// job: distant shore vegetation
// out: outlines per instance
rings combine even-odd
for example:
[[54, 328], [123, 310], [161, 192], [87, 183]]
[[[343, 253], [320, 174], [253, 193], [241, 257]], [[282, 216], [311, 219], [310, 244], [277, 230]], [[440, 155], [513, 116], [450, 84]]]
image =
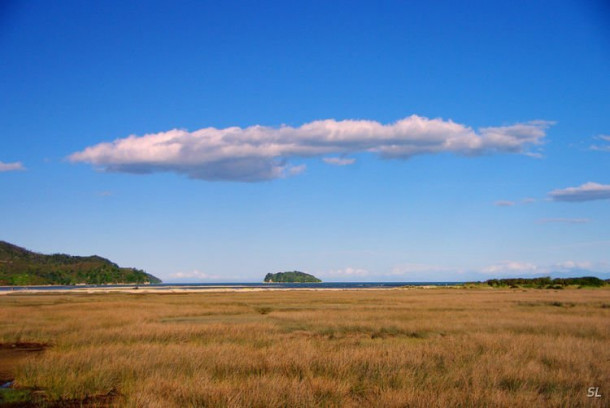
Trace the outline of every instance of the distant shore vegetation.
[[120, 267], [107, 259], [97, 256], [89, 256], [85, 257], [62, 254], [45, 255], [33, 252], [7, 242], [0, 241], [0, 285], [9, 286], [48, 285], [106, 284], [130, 283], [135, 284], [160, 283], [159, 279], [139, 269]]
[[[595, 277], [556, 278], [552, 279], [549, 277], [540, 277], [536, 278], [521, 278], [491, 279], [481, 283], [492, 287], [527, 288], [552, 289], [561, 289], [574, 286], [578, 287], [589, 288], [601, 287], [610, 285], [610, 280], [605, 280]], [[479, 281], [477, 284], [481, 284]]]

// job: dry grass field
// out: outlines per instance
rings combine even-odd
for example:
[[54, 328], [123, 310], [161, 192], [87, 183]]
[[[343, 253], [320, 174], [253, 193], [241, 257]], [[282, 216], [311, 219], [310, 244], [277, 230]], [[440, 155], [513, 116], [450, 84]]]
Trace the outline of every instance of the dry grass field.
[[[50, 344], [44, 352], [24, 358], [15, 370], [15, 385], [24, 389], [40, 388], [47, 401], [87, 401], [88, 406], [97, 404], [93, 396], [116, 395], [99, 403], [131, 407], [479, 407], [593, 407], [610, 406], [610, 290], [575, 290], [402, 289], [346, 291], [279, 291], [179, 294], [122, 294], [12, 295], [0, 296], [0, 343], [9, 344], [24, 342]], [[599, 387], [600, 398], [587, 398], [588, 387]]]

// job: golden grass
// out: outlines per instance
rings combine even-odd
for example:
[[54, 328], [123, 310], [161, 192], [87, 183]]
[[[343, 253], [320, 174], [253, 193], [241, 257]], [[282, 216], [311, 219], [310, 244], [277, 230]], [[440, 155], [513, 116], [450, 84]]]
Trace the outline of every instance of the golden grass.
[[[40, 356], [26, 360], [17, 372], [16, 383], [24, 387], [42, 387], [51, 400], [79, 399], [116, 390], [122, 395], [115, 404], [130, 407], [359, 407], [366, 406], [389, 407], [409, 406], [444, 407], [526, 407], [541, 406], [574, 407], [609, 406], [610, 376], [610, 290], [522, 290], [412, 289], [406, 290], [350, 291], [278, 291], [186, 294], [8, 295], [0, 297], [0, 342], [37, 342], [53, 344]], [[599, 387], [602, 398], [587, 398], [588, 387]]]

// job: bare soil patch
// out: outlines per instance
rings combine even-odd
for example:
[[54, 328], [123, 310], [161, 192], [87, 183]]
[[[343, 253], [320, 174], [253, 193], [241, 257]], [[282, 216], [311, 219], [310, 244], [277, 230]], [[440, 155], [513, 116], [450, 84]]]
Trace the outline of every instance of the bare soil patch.
[[18, 342], [19, 343], [0, 343], [0, 386], [5, 384], [14, 380], [14, 375], [19, 363], [23, 361], [26, 357], [43, 352], [48, 346], [48, 345], [40, 343]]
[[18, 366], [28, 357], [39, 355], [50, 346], [44, 343], [24, 342], [18, 342], [16, 343], [0, 343], [0, 405], [4, 407], [13, 408], [26, 408], [42, 406], [53, 408], [92, 407], [108, 407], [113, 406], [113, 402], [120, 395], [115, 389], [104, 395], [99, 395], [89, 396], [81, 400], [75, 399], [56, 401], [48, 401], [47, 396], [44, 390], [36, 388], [28, 388], [16, 387], [13, 383]]

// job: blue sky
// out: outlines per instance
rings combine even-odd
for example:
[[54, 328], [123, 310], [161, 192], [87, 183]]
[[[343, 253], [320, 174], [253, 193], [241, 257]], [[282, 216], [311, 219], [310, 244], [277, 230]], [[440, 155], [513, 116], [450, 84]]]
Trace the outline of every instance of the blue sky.
[[273, 2], [79, 2], [8, 1], [0, 9], [0, 239], [44, 253], [100, 254], [124, 266], [140, 267], [166, 281], [260, 281], [267, 272], [301, 269], [329, 281], [455, 281], [507, 276], [580, 275], [610, 276], [610, 11], [603, 1]]

